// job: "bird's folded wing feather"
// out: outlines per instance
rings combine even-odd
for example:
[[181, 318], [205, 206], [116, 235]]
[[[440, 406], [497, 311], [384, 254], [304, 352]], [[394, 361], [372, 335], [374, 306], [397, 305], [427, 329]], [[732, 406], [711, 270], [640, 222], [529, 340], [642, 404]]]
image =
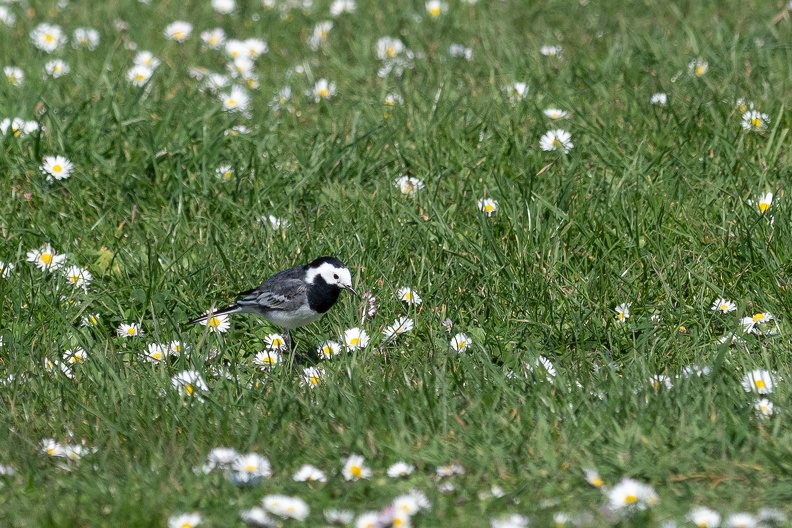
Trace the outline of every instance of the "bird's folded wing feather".
[[293, 309], [302, 303], [307, 289], [307, 285], [304, 280], [296, 279], [291, 279], [287, 280], [281, 280], [274, 284], [269, 281], [256, 288], [241, 293], [236, 303], [242, 307], [246, 306], [257, 305], [262, 309], [285, 310]]

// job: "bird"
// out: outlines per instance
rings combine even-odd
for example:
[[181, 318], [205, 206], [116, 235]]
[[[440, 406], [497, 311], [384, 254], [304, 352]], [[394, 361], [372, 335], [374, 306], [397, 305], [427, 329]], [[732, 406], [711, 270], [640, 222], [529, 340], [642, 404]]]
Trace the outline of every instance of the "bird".
[[342, 290], [347, 290], [358, 296], [352, 285], [350, 270], [338, 258], [331, 256], [322, 256], [305, 265], [299, 265], [279, 272], [269, 278], [259, 286], [239, 293], [235, 303], [220, 309], [214, 310], [188, 321], [187, 324], [201, 323], [219, 315], [241, 313], [251, 313], [261, 316], [271, 323], [282, 328], [286, 333], [287, 346], [291, 347], [290, 330], [307, 325], [319, 319], [335, 305]]

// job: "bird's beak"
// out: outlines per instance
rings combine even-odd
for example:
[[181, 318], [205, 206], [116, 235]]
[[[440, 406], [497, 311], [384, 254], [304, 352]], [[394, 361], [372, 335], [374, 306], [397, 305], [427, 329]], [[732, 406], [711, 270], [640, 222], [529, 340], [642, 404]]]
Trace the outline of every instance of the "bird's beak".
[[351, 285], [349, 286], [343, 286], [343, 288], [349, 291], [355, 295], [355, 296], [360, 297], [360, 296]]

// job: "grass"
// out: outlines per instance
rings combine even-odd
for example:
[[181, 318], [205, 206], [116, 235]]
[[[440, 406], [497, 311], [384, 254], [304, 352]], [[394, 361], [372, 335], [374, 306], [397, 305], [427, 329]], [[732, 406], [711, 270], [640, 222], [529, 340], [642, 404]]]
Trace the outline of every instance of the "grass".
[[[770, 23], [783, 6], [758, 2], [586, 3], [452, 2], [446, 15], [431, 21], [420, 2], [358, 2], [358, 11], [336, 18], [326, 48], [313, 53], [304, 42], [316, 22], [328, 19], [328, 2], [316, 0], [314, 10], [269, 11], [257, 2], [240, 2], [234, 15], [218, 15], [204, 2], [106, 2], [96, 7], [38, 2], [10, 6], [17, 24], [0, 27], [1, 64], [22, 66], [27, 78], [22, 88], [0, 82], [1, 117], [36, 119], [43, 131], [1, 140], [0, 260], [16, 266], [0, 284], [0, 397], [0, 462], [16, 471], [0, 481], [0, 517], [4, 526], [164, 526], [175, 512], [200, 511], [206, 526], [243, 526], [238, 514], [274, 492], [302, 496], [312, 508], [305, 526], [320, 523], [322, 509], [378, 510], [412, 487], [427, 493], [433, 508], [413, 518], [416, 526], [481, 526], [507, 513], [524, 513], [546, 527], [556, 512], [594, 513], [593, 525], [650, 526], [684, 517], [695, 504], [730, 512], [787, 507], [792, 496], [792, 433], [789, 429], [791, 209], [784, 192], [789, 183], [790, 20]], [[358, 325], [373, 337], [369, 347], [320, 364], [326, 376], [313, 390], [300, 384], [303, 365], [289, 362], [264, 373], [251, 362], [275, 328], [250, 316], [234, 316], [227, 334], [211, 334], [183, 322], [282, 269], [328, 254], [339, 256], [353, 271], [354, 286], [377, 297], [378, 313], [361, 322], [366, 303], [346, 294], [323, 320], [293, 333], [303, 352]], [[224, 111], [216, 96], [201, 92], [187, 67], [226, 68], [223, 52], [201, 50], [199, 31], [222, 26], [231, 38], [264, 37], [271, 50], [255, 62], [262, 86], [251, 91], [251, 118]], [[252, 488], [236, 487], [219, 475], [194, 473], [218, 445], [266, 455], [275, 474]], [[609, 487], [626, 475], [654, 486], [660, 504], [636, 515], [603, 516], [604, 495], [583, 480], [583, 469], [596, 467]], [[95, 52], [64, 47], [50, 56], [30, 45], [27, 33], [41, 21], [100, 29], [101, 43]], [[95, 276], [85, 293], [26, 261], [26, 252], [47, 243]], [[417, 55], [412, 69], [380, 79], [374, 43], [385, 35], [399, 36]], [[773, 417], [760, 418], [739, 381], [753, 368], [776, 374]], [[163, 61], [146, 88], [127, 83], [131, 41]], [[199, 370], [210, 385], [202, 403], [173, 391], [171, 377], [187, 368]], [[78, 462], [48, 457], [39, 451], [44, 438], [96, 447]], [[739, 318], [759, 312], [775, 314], [780, 332], [773, 336], [743, 335]], [[71, 179], [48, 182], [38, 169], [44, 155], [63, 154], [76, 165]], [[339, 461], [351, 453], [363, 454], [375, 475], [366, 481], [343, 482]], [[570, 130], [574, 147], [567, 155], [539, 150], [539, 137], [553, 127]], [[159, 365], [143, 361], [149, 343], [183, 342], [190, 351]], [[43, 367], [79, 345], [89, 354], [71, 378]], [[415, 328], [379, 354], [382, 329], [400, 315], [414, 318]], [[771, 116], [764, 132], [743, 132], [738, 97]], [[194, 35], [182, 45], [162, 38], [164, 25], [179, 18], [195, 24]], [[440, 493], [435, 467], [453, 462], [465, 466], [451, 493]], [[319, 104], [303, 94], [320, 77], [337, 82], [338, 95]], [[305, 462], [327, 471], [327, 484], [293, 483], [291, 475]], [[64, 58], [73, 71], [61, 79], [42, 79], [43, 64], [54, 57]], [[559, 371], [552, 383], [524, 368], [542, 355]], [[426, 182], [416, 196], [403, 196], [392, 181], [407, 174]], [[385, 477], [386, 468], [401, 459], [418, 467], [405, 482]], [[530, 86], [526, 99], [512, 104], [501, 88], [521, 80]], [[278, 113], [267, 106], [276, 91], [289, 84], [294, 98]], [[415, 288], [425, 302], [410, 308], [395, 297], [399, 286]], [[448, 344], [456, 331], [472, 337], [471, 349], [456, 355]], [[736, 313], [716, 314], [709, 306], [721, 295], [737, 301]], [[117, 338], [119, 323], [140, 322], [144, 338]], [[449, 44], [457, 42], [473, 48], [473, 61], [449, 57]], [[699, 56], [709, 61], [709, 71], [699, 78], [688, 74], [688, 63]], [[776, 194], [770, 211], [761, 215], [753, 201], [768, 190]], [[489, 218], [475, 204], [483, 196], [497, 199], [500, 209]], [[711, 367], [709, 376], [685, 378], [679, 375], [691, 363]], [[673, 378], [673, 389], [653, 391], [648, 379], [661, 374]], [[552, 122], [541, 113], [547, 106], [568, 110], [569, 119]], [[562, 58], [541, 56], [542, 44], [562, 44]], [[618, 324], [613, 308], [630, 302], [631, 318]], [[278, 231], [259, 218], [271, 214], [290, 222]], [[742, 335], [744, 344], [718, 345], [728, 331]], [[648, 104], [655, 92], [668, 93], [667, 107]], [[214, 174], [225, 163], [236, 171], [229, 182]], [[382, 105], [387, 93], [400, 93], [404, 104]], [[505, 489], [505, 497], [479, 497], [494, 485]], [[81, 327], [82, 316], [96, 313], [99, 326]], [[248, 126], [250, 134], [226, 135], [234, 125]], [[447, 317], [455, 324], [451, 336], [441, 326]]]

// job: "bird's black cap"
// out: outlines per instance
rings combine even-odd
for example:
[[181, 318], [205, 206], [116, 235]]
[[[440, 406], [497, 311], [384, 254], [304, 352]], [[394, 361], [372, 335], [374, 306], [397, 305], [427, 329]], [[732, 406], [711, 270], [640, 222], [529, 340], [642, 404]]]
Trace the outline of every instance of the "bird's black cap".
[[316, 259], [307, 265], [310, 268], [317, 268], [323, 264], [328, 263], [338, 268], [344, 268], [346, 267], [338, 258], [330, 256], [324, 256]]

